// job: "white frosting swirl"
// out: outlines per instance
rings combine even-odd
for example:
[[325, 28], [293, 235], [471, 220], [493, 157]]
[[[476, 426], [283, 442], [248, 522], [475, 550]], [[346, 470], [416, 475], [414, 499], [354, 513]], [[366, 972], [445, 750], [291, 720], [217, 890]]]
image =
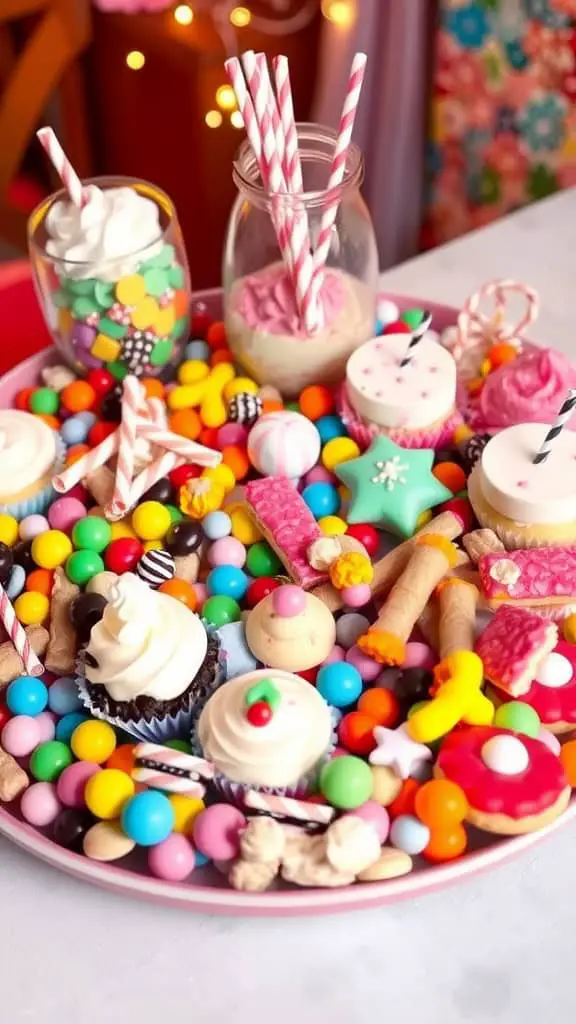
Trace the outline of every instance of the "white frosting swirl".
[[122, 277], [133, 273], [141, 262], [155, 256], [162, 248], [162, 232], [157, 204], [130, 187], [123, 186], [102, 190], [91, 184], [88, 188], [89, 199], [81, 209], [69, 200], [59, 200], [49, 210], [45, 223], [49, 239], [46, 245], [47, 254], [63, 261], [63, 272], [70, 278], [78, 280], [94, 278], [114, 282]]
[[27, 412], [15, 410], [0, 410], [0, 501], [8, 500], [18, 494], [24, 492], [52, 472], [57, 454], [56, 434], [41, 419]]
[[[294, 784], [314, 769], [329, 747], [332, 729], [330, 709], [314, 686], [292, 673], [270, 669], [253, 672], [236, 678], [218, 688], [204, 707], [198, 722], [198, 736], [205, 757], [214, 763], [216, 770], [232, 781], [248, 785], [283, 788]], [[270, 679], [280, 693], [280, 701], [268, 723], [261, 727], [253, 726], [246, 716], [246, 695], [250, 688], [265, 679]]]
[[134, 574], [126, 573], [111, 587], [110, 602], [105, 608], [102, 620], [92, 628], [87, 651], [97, 662], [97, 667], [86, 664], [85, 675], [91, 684], [103, 685], [114, 701], [131, 701], [143, 695], [166, 701], [179, 696], [194, 678], [203, 663], [207, 649], [207, 634], [199, 618], [181, 603], [169, 595], [152, 590]]

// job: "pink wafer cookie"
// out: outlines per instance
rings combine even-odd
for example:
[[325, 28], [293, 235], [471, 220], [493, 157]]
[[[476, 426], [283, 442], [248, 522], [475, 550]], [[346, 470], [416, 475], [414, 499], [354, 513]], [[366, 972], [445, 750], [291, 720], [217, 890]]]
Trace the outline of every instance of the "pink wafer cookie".
[[319, 526], [297, 490], [286, 477], [266, 477], [247, 483], [245, 497], [260, 528], [295, 582], [306, 590], [327, 581], [328, 575], [312, 568], [308, 561], [307, 550], [313, 542], [323, 536]]
[[485, 675], [492, 683], [512, 696], [519, 697], [527, 692], [542, 660], [554, 649], [558, 639], [558, 628], [551, 622], [546, 621], [540, 616], [523, 609], [505, 605], [500, 607], [477, 641], [475, 651], [483, 662]]
[[479, 560], [478, 569], [482, 594], [489, 606], [496, 607], [504, 601], [533, 607], [576, 602], [576, 547], [555, 547], [551, 548], [535, 548], [485, 554]]

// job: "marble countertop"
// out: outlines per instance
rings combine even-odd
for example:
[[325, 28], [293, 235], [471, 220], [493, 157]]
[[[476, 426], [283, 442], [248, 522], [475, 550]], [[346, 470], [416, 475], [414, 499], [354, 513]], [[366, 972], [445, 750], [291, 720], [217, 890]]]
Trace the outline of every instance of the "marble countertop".
[[[530, 1024], [562, 1017], [572, 1008], [573, 936], [576, 932], [576, 828], [569, 824], [519, 860], [426, 898], [365, 912], [320, 918], [247, 920], [208, 917], [150, 905], [100, 891], [58, 873], [0, 839], [0, 1019], [8, 1024], [123, 1024], [189, 1020], [196, 1024], [262, 1024], [272, 1019], [281, 1024], [359, 1024], [415, 1022], [419, 1024], [499, 1024]], [[575, 352], [573, 299], [576, 289], [576, 192], [567, 192], [384, 274], [383, 288], [457, 305], [486, 280], [513, 275], [538, 288], [543, 311], [533, 338]]]

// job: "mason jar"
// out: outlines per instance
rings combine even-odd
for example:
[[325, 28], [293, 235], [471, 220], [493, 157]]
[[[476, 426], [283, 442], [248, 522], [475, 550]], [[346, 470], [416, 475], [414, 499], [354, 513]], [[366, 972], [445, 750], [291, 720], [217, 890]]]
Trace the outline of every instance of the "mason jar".
[[29, 251], [37, 296], [53, 341], [64, 360], [79, 374], [103, 367], [120, 381], [129, 371], [139, 376], [156, 376], [178, 359], [188, 336], [191, 289], [185, 247], [174, 204], [160, 188], [139, 179], [108, 176], [83, 181], [87, 203], [81, 208], [75, 207], [63, 190], [47, 198], [31, 214], [28, 227]]
[[[238, 192], [229, 220], [223, 260], [224, 314], [229, 348], [248, 373], [260, 384], [273, 385], [289, 398], [299, 393], [304, 387], [316, 383], [334, 385], [343, 377], [348, 356], [374, 333], [378, 263], [376, 242], [370, 214], [360, 192], [363, 175], [363, 157], [354, 142], [349, 147], [342, 184], [333, 190], [327, 188], [337, 137], [332, 129], [316, 124], [299, 124], [297, 129], [302, 171], [302, 190], [294, 193], [272, 193], [262, 180], [249, 140], [242, 142], [233, 165], [233, 176]], [[325, 267], [314, 254], [323, 229], [329, 245]], [[337, 213], [328, 235], [325, 220], [337, 202]]]

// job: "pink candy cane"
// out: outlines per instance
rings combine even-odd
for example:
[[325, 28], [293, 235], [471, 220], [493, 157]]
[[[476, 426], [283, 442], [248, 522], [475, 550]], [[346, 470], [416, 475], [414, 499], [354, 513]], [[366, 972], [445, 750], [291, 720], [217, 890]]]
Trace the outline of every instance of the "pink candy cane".
[[255, 790], [249, 790], [245, 793], [244, 800], [245, 807], [251, 809], [291, 818], [299, 821], [323, 824], [329, 824], [335, 816], [335, 809], [327, 805], [311, 803], [306, 801], [262, 792]]
[[129, 375], [124, 379], [123, 386], [121, 423], [119, 430], [119, 441], [113, 494], [107, 511], [111, 518], [121, 518], [131, 508], [131, 496], [130, 491], [134, 470], [138, 417], [138, 413], [144, 398], [144, 390], [141, 384], [134, 375]]
[[9, 637], [22, 660], [26, 674], [33, 676], [39, 676], [44, 672], [44, 668], [32, 648], [24, 628], [17, 618], [14, 608], [3, 587], [0, 584], [0, 619]]
[[80, 208], [87, 202], [88, 197], [81, 181], [65, 153], [52, 128], [44, 127], [37, 131], [37, 137], [59, 176], [73, 203]]
[[[539, 297], [536, 290], [519, 281], [512, 279], [499, 279], [487, 283], [467, 299], [458, 317], [458, 335], [454, 343], [448, 346], [456, 359], [460, 358], [464, 350], [484, 341], [497, 342], [505, 342], [520, 338], [537, 318], [539, 314]], [[507, 297], [507, 293], [516, 293], [523, 297], [527, 305], [525, 311], [516, 324], [505, 325], [504, 320]], [[482, 301], [492, 298], [495, 303], [494, 313], [489, 315], [481, 311]]]

